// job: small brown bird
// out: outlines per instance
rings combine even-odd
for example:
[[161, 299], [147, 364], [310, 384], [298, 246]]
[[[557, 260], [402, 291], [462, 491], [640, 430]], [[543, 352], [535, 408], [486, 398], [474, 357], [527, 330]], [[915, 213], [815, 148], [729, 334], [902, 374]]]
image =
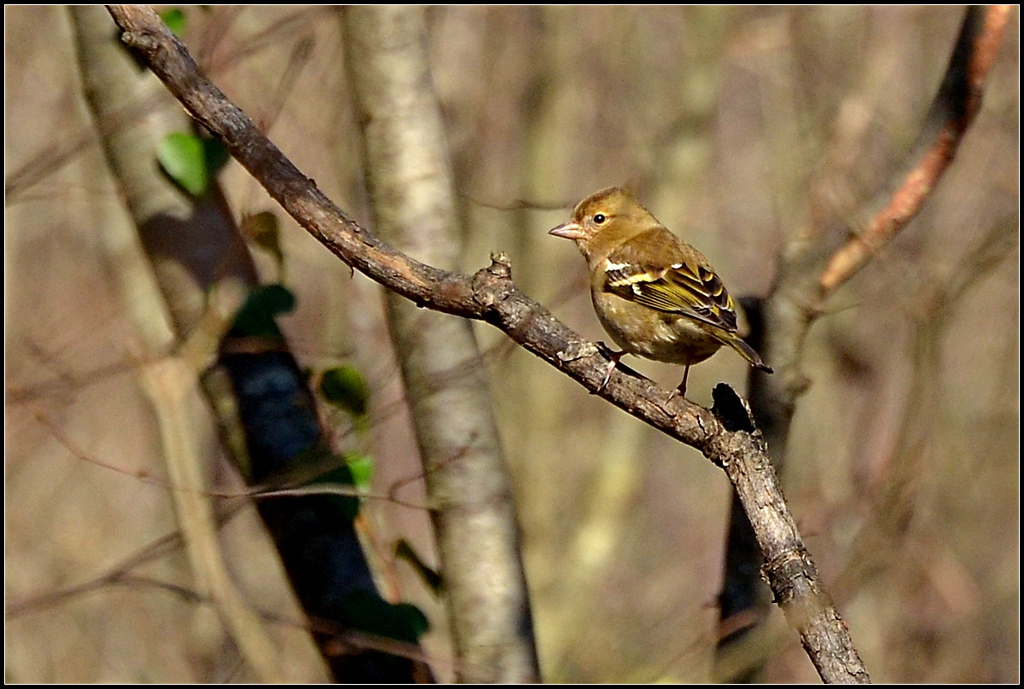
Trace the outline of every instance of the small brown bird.
[[689, 367], [710, 357], [723, 345], [729, 345], [753, 366], [769, 373], [773, 372], [757, 353], [738, 336], [734, 302], [706, 258], [693, 247], [679, 239], [659, 222], [625, 188], [613, 187], [595, 193], [577, 204], [570, 221], [549, 231], [551, 235], [573, 240], [587, 261], [591, 272], [591, 295], [595, 310], [605, 330], [624, 351], [611, 354], [613, 360], [602, 385], [606, 384], [620, 357], [627, 353], [665, 362], [682, 364], [686, 367], [682, 382], [673, 396], [685, 394]]

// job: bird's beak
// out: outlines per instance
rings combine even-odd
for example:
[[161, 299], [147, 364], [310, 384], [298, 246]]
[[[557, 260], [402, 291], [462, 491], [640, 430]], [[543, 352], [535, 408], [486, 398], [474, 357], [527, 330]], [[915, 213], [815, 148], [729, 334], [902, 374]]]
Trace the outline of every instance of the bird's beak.
[[548, 233], [557, 237], [575, 240], [584, 238], [584, 228], [575, 222], [571, 221], [555, 227]]

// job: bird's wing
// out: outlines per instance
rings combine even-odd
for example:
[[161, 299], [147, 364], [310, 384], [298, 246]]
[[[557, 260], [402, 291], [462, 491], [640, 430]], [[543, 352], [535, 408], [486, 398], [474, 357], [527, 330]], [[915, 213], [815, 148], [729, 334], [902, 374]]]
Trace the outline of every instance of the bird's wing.
[[736, 332], [737, 324], [734, 304], [720, 279], [703, 260], [688, 256], [679, 245], [679, 241], [665, 228], [659, 226], [625, 243], [607, 256], [604, 290], [658, 311], [686, 316], [729, 332]]

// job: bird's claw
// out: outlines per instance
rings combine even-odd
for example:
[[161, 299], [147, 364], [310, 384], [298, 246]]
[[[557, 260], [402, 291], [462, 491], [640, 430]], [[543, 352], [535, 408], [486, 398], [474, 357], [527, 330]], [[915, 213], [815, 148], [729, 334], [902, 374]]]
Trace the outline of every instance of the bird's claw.
[[611, 362], [606, 371], [603, 379], [597, 391], [598, 393], [604, 390], [608, 384], [612, 373], [618, 364], [619, 360], [625, 355], [626, 351], [615, 351], [602, 342], [597, 342], [598, 350], [611, 360]]

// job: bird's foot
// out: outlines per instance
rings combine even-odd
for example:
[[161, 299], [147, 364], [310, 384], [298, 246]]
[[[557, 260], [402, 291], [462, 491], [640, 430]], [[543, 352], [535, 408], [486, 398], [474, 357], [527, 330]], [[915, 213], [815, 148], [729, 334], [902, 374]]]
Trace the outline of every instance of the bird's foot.
[[604, 390], [609, 382], [612, 373], [618, 364], [620, 359], [627, 353], [624, 351], [615, 351], [602, 342], [598, 342], [597, 345], [600, 351], [612, 361], [606, 370], [605, 375], [597, 391], [600, 392]]
[[689, 368], [689, 365], [686, 366], [683, 379], [679, 386], [671, 392], [665, 403], [670, 402], [676, 397], [681, 397], [685, 398]]

